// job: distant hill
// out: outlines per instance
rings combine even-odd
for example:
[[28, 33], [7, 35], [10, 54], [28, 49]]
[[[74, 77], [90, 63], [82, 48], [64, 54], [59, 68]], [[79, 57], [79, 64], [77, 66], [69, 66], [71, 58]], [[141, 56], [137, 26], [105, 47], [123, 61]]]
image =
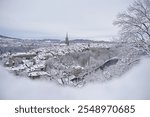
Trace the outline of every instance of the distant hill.
[[16, 40], [20, 40], [20, 38], [9, 37], [9, 36], [0, 35], [0, 39], [7, 39]]
[[[59, 43], [64, 43], [64, 40], [56, 39], [24, 39], [11, 37], [2, 35], [0, 35], [0, 39], [8, 39], [21, 41], [26, 40], [26, 41], [39, 42], [46, 42]], [[69, 43], [87, 43], [94, 42], [96, 41], [85, 39], [74, 39], [69, 41], [71, 42]]]
[[43, 41], [47, 42], [45, 41], [54, 42], [60, 42], [60, 40], [58, 39], [26, 39], [16, 38], [8, 36], [0, 35], [0, 39], [9, 39], [14, 40], [18, 40], [22, 41], [20, 40], [33, 41], [37, 41], [35, 42], [39, 41]]
[[89, 43], [94, 42], [96, 41], [85, 39], [73, 39], [75, 40], [70, 40], [71, 43]]
[[[24, 39], [11, 37], [2, 35], [0, 35], [0, 40], [3, 39], [7, 40], [10, 41], [8, 40], [19, 42], [29, 42], [36, 43], [41, 42], [44, 43], [42, 42], [49, 43], [64, 43], [64, 38], [63, 40], [59, 39]], [[117, 42], [109, 41], [96, 41], [88, 39], [72, 39], [74, 40], [69, 40], [70, 43], [115, 43]]]

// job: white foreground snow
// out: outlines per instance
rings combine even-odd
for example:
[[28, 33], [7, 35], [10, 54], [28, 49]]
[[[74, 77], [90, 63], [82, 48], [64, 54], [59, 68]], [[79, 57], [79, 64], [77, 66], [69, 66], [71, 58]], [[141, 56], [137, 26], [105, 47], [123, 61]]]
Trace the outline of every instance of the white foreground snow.
[[99, 83], [90, 83], [86, 85], [86, 86], [82, 88], [62, 87], [58, 85], [52, 83], [48, 81], [38, 80], [32, 80], [25, 78], [17, 78], [3, 69], [4, 68], [0, 67], [0, 99], [150, 99], [150, 59], [147, 58], [142, 60], [140, 64], [133, 68], [126, 74], [123, 77], [114, 79], [111, 81], [106, 82], [102, 83], [98, 82]]

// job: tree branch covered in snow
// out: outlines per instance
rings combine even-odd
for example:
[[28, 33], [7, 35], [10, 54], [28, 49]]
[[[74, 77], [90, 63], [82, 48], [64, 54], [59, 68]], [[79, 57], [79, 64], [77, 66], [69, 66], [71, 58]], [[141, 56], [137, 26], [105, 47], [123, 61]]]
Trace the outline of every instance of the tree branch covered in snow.
[[125, 40], [129, 42], [135, 42], [139, 49], [140, 48], [144, 51], [149, 55], [150, 55], [150, 0], [135, 0], [133, 4], [128, 7], [127, 11], [119, 14], [116, 21], [115, 20], [114, 24], [119, 26], [120, 27], [121, 27], [120, 33], [121, 35], [121, 39]]

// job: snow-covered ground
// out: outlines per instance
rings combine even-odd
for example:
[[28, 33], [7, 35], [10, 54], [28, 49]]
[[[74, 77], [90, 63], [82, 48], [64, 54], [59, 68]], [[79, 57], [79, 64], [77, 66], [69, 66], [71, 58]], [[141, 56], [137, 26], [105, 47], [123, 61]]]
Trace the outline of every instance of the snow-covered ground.
[[149, 73], [150, 67], [150, 58], [144, 58], [140, 63], [131, 69], [131, 70], [121, 77], [104, 83], [99, 82], [95, 82], [87, 85], [85, 87], [79, 88], [75, 88], [64, 86], [60, 86], [53, 83], [42, 80], [33, 80], [26, 78], [18, 77], [14, 76], [4, 69], [4, 68], [0, 67], [0, 99], [150, 99], [150, 84], [149, 86], [150, 80], [150, 71]]

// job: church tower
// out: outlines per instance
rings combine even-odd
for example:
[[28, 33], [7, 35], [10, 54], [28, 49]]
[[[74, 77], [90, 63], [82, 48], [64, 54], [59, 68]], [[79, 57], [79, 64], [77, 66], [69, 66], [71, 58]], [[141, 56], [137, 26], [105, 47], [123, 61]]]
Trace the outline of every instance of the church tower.
[[69, 46], [69, 42], [68, 33], [66, 33], [65, 43], [68, 47]]

